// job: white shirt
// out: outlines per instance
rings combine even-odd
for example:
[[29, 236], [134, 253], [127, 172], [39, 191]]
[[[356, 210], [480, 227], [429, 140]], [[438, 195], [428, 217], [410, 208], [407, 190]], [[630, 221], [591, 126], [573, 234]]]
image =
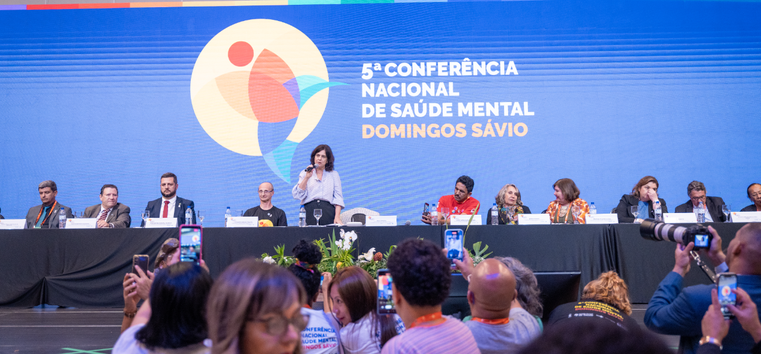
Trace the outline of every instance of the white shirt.
[[[710, 213], [709, 213], [707, 208], [704, 204], [705, 220], [705, 222], [713, 222], [713, 220]], [[693, 211], [697, 218], [698, 214], [698, 211], [699, 207], [693, 205]]]
[[[100, 219], [100, 217], [103, 211], [106, 210], [101, 203], [101, 207], [100, 210], [96, 216], [95, 217], [96, 219]], [[107, 220], [114, 208], [110, 208], [110, 209], [106, 215], [106, 216], [103, 221]], [[113, 224], [111, 223], [108, 224], [110, 225], [108, 226], [113, 227]]]
[[342, 186], [338, 171], [323, 171], [322, 180], [318, 179], [315, 171], [312, 176], [307, 182], [306, 190], [299, 189], [299, 185], [307, 173], [302, 170], [299, 175], [299, 182], [293, 187], [292, 194], [294, 198], [300, 200], [301, 204], [303, 205], [317, 199], [326, 201], [334, 205], [345, 207], [342, 192]]
[[307, 327], [301, 333], [302, 346], [305, 353], [314, 354], [339, 354], [339, 341], [338, 334], [336, 330], [339, 326], [337, 322], [332, 315], [327, 314], [323, 311], [315, 310], [306, 308], [302, 308], [301, 313], [305, 315], [308, 314], [310, 317]]
[[[340, 338], [341, 344], [346, 353], [351, 354], [379, 354], [381, 351], [381, 330], [379, 325], [374, 325], [374, 320], [373, 311], [362, 317], [359, 321], [349, 323], [340, 329]], [[404, 325], [401, 319], [398, 315], [393, 315], [396, 321], [396, 327], [398, 334], [404, 333]]]
[[161, 209], [158, 217], [160, 218], [164, 216], [165, 201], [169, 201], [168, 207], [167, 218], [173, 218], [175, 214], [175, 207], [177, 198], [176, 195], [170, 199], [167, 199], [162, 196], [161, 207]]

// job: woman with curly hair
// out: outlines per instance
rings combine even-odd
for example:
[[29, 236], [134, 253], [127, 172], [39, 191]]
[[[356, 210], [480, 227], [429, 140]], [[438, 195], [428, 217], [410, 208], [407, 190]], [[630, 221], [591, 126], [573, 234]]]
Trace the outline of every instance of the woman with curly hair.
[[507, 184], [502, 187], [495, 198], [496, 203], [499, 211], [498, 218], [498, 222], [500, 225], [509, 224], [515, 224], [519, 214], [532, 214], [528, 206], [524, 205], [521, 199], [521, 195], [516, 185], [512, 184]]
[[564, 321], [600, 321], [631, 330], [639, 327], [635, 320], [629, 317], [632, 311], [628, 293], [628, 288], [624, 281], [613, 271], [602, 273], [599, 278], [590, 282], [584, 287], [581, 301], [569, 303], [557, 307], [550, 316], [548, 326]]

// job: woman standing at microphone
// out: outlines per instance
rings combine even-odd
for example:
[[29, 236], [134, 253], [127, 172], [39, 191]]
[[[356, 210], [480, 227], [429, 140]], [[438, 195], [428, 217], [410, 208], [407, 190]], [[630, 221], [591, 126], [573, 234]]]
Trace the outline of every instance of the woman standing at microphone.
[[341, 182], [338, 172], [334, 170], [334, 157], [331, 148], [327, 145], [323, 144], [318, 146], [311, 152], [310, 165], [299, 174], [299, 180], [292, 190], [292, 195], [304, 205], [307, 213], [306, 218], [308, 225], [317, 225], [317, 220], [314, 215], [314, 209], [322, 209], [322, 216], [319, 220], [319, 225], [336, 224], [341, 224], [340, 215], [341, 211], [344, 207]]

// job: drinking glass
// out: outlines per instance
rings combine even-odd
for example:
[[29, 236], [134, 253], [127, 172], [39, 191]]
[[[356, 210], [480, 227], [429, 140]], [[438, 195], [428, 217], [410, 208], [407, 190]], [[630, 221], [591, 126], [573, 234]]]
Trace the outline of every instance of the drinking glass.
[[198, 211], [197, 212], [197, 216], [200, 225], [203, 225], [203, 222], [207, 212], [200, 210]]
[[723, 206], [722, 204], [722, 212], [724, 213], [725, 217], [725, 222], [730, 222], [730, 220], [731, 206], [729, 205], [724, 204]]
[[574, 224], [580, 224], [579, 217], [581, 213], [581, 207], [577, 205], [576, 205], [572, 207], [572, 211], [574, 218]]
[[450, 210], [448, 207], [441, 207], [441, 215], [444, 219], [445, 221], [443, 222], [447, 223], [449, 216], [451, 215]]
[[635, 220], [636, 220], [639, 214], [638, 206], [630, 206], [630, 211], [633, 216], [634, 216]]
[[322, 214], [322, 209], [314, 209], [313, 215], [317, 221], [317, 225], [319, 225], [319, 219], [321, 218]]

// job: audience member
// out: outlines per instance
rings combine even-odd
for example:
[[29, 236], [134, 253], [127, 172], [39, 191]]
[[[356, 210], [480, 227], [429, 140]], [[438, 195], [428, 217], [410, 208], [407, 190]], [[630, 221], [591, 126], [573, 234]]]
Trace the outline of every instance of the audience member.
[[[697, 352], [699, 354], [716, 354], [721, 353], [723, 339], [725, 338], [729, 331], [731, 320], [724, 318], [718, 298], [717, 289], [711, 289], [712, 302], [705, 314], [701, 323], [702, 331], [703, 336], [700, 341], [700, 346]], [[737, 319], [743, 329], [750, 334], [756, 344], [752, 349], [750, 353], [757, 354], [761, 353], [761, 325], [756, 304], [751, 299], [745, 291], [739, 288], [735, 292], [737, 296], [737, 306], [731, 305], [727, 305], [728, 309]]]
[[[626, 223], [640, 222], [644, 219], [650, 218], [654, 218], [653, 201], [657, 200], [660, 202], [662, 213], [667, 213], [668, 211], [665, 200], [658, 197], [657, 193], [659, 186], [657, 179], [652, 176], [644, 176], [633, 188], [631, 194], [627, 194], [622, 196], [616, 210], [618, 216], [619, 222]], [[632, 205], [638, 207], [636, 219], [631, 209]]]
[[139, 310], [130, 328], [123, 332], [114, 346], [112, 353], [165, 353], [171, 350], [172, 353], [209, 353], [209, 349], [203, 343], [207, 336], [207, 325], [203, 310], [212, 286], [212, 277], [199, 266], [185, 262], [172, 265], [157, 275], [150, 292], [150, 298]]
[[510, 257], [494, 257], [499, 260], [507, 266], [515, 276], [516, 282], [517, 298], [513, 302], [511, 310], [511, 320], [515, 312], [520, 313], [522, 312], [513, 310], [520, 309], [525, 310], [538, 321], [538, 326], [540, 333], [542, 324], [541, 319], [543, 315], [543, 307], [540, 296], [540, 291], [536, 277], [531, 269], [526, 266], [516, 258]]
[[260, 227], [283, 226], [287, 226], [287, 218], [285, 212], [272, 204], [272, 198], [274, 195], [274, 186], [269, 181], [259, 184], [258, 193], [260, 201], [260, 205], [246, 210], [243, 216], [257, 216], [258, 218]]
[[[468, 215], [477, 214], [480, 208], [480, 202], [472, 197], [474, 182], [469, 176], [463, 175], [457, 179], [455, 186], [454, 194], [442, 196], [439, 200], [437, 205], [438, 223], [448, 222], [442, 212], [443, 208], [446, 208], [450, 215]], [[431, 224], [431, 217], [427, 214], [422, 215], [422, 221], [427, 224]]]
[[[679, 244], [675, 251], [675, 265], [673, 271], [664, 278], [649, 303], [644, 320], [648, 328], [659, 333], [681, 336], [680, 347], [684, 353], [696, 353], [701, 335], [700, 321], [711, 303], [710, 292], [714, 285], [696, 285], [682, 289], [683, 278], [690, 269], [691, 258], [690, 253], [694, 246], [691, 242], [686, 247]], [[725, 256], [721, 248], [721, 238], [713, 228], [709, 227], [713, 240], [707, 255], [720, 272], [729, 271], [737, 274], [737, 287], [745, 290], [753, 301], [758, 302], [761, 298], [761, 224], [753, 223], [742, 227], [730, 243]], [[731, 325], [723, 345], [723, 353], [748, 353], [755, 344], [752, 336], [736, 325]]]
[[[472, 333], [480, 351], [483, 354], [513, 353], [540, 334], [535, 318], [523, 309], [512, 311], [511, 307], [512, 303], [517, 301], [516, 279], [512, 273], [503, 263], [496, 259], [486, 259], [476, 266], [470, 278], [469, 287], [467, 296], [472, 315], [472, 320], [465, 323]], [[514, 317], [512, 312], [523, 311], [523, 316]]]
[[207, 309], [209, 336], [213, 343], [212, 354], [295, 353], [302, 353], [300, 342], [300, 332], [306, 328], [309, 319], [301, 313], [300, 309], [306, 302], [306, 294], [300, 281], [289, 271], [278, 266], [264, 263], [252, 258], [238, 261], [228, 267], [216, 280], [210, 294]]
[[748, 198], [754, 203], [741, 209], [741, 211], [749, 211], [753, 212], [757, 211], [761, 211], [761, 184], [757, 183], [753, 183], [747, 188], [747, 192]]
[[318, 246], [305, 240], [301, 240], [292, 250], [296, 262], [287, 268], [300, 280], [306, 292], [307, 302], [301, 310], [302, 315], [309, 316], [309, 321], [306, 328], [301, 333], [301, 340], [302, 346], [306, 353], [333, 354], [339, 353], [339, 346], [337, 332], [339, 326], [334, 317], [322, 311], [311, 309], [319, 294], [321, 275], [316, 266], [322, 261], [322, 254]]
[[364, 270], [355, 266], [340, 269], [333, 278], [329, 273], [324, 273], [323, 288], [323, 293], [329, 296], [324, 310], [328, 313], [333, 313], [342, 326], [339, 332], [339, 340], [344, 352], [353, 354], [358, 353], [366, 354], [371, 353], [380, 353], [382, 347], [386, 345], [389, 340], [398, 334], [404, 332], [404, 326], [399, 316], [381, 316], [376, 313], [378, 288], [375, 280]]
[[439, 247], [430, 241], [418, 239], [408, 239], [401, 242], [388, 259], [388, 267], [393, 280], [392, 290], [395, 306], [407, 329], [404, 333], [389, 340], [383, 348], [382, 353], [386, 354], [397, 353], [454, 353], [458, 354], [479, 353], [478, 347], [470, 330], [460, 321], [448, 316], [442, 316], [441, 305], [448, 296], [451, 283], [450, 262]]
[[515, 224], [519, 214], [531, 214], [529, 207], [524, 205], [521, 199], [521, 195], [516, 185], [512, 184], [507, 184], [502, 187], [495, 198], [495, 201], [499, 210], [498, 221], [500, 225], [507, 224]]
[[59, 228], [59, 217], [60, 209], [63, 208], [65, 213], [68, 218], [72, 218], [73, 216], [70, 208], [62, 205], [56, 200], [57, 194], [57, 186], [55, 181], [47, 180], [39, 183], [38, 190], [42, 204], [29, 209], [26, 219], [25, 227], [28, 229], [33, 228]]
[[521, 350], [518, 354], [640, 354], [644, 353], [651, 354], [674, 354], [656, 335], [637, 328], [628, 331], [616, 326], [612, 326], [602, 321], [592, 321], [582, 326], [573, 321], [566, 321], [548, 327], [543, 334]]
[[131, 223], [130, 212], [130, 208], [124, 204], [118, 203], [118, 188], [112, 184], [106, 184], [102, 186], [99, 197], [101, 201], [101, 204], [94, 205], [85, 209], [84, 218], [98, 218], [96, 226], [99, 228], [129, 228]]
[[705, 222], [722, 222], [726, 221], [726, 217], [722, 211], [722, 206], [725, 204], [722, 198], [716, 197], [706, 196], [706, 189], [704, 183], [697, 181], [693, 181], [688, 185], [687, 189], [690, 200], [676, 207], [674, 212], [681, 213], [691, 213], [698, 208], [700, 202], [702, 202], [706, 211], [705, 216]]
[[630, 330], [635, 329], [639, 327], [636, 321], [630, 317], [632, 311], [628, 293], [628, 288], [624, 281], [613, 271], [609, 271], [602, 274], [595, 280], [588, 283], [583, 290], [581, 301], [564, 304], [553, 310], [548, 321], [548, 327], [566, 321], [575, 323], [583, 326], [590, 322], [596, 322], [600, 321]]
[[553, 186], [556, 199], [550, 203], [546, 212], [550, 215], [551, 223], [579, 223], [584, 224], [586, 215], [590, 212], [586, 200], [579, 198], [580, 192], [573, 180], [566, 178], [557, 180]]

